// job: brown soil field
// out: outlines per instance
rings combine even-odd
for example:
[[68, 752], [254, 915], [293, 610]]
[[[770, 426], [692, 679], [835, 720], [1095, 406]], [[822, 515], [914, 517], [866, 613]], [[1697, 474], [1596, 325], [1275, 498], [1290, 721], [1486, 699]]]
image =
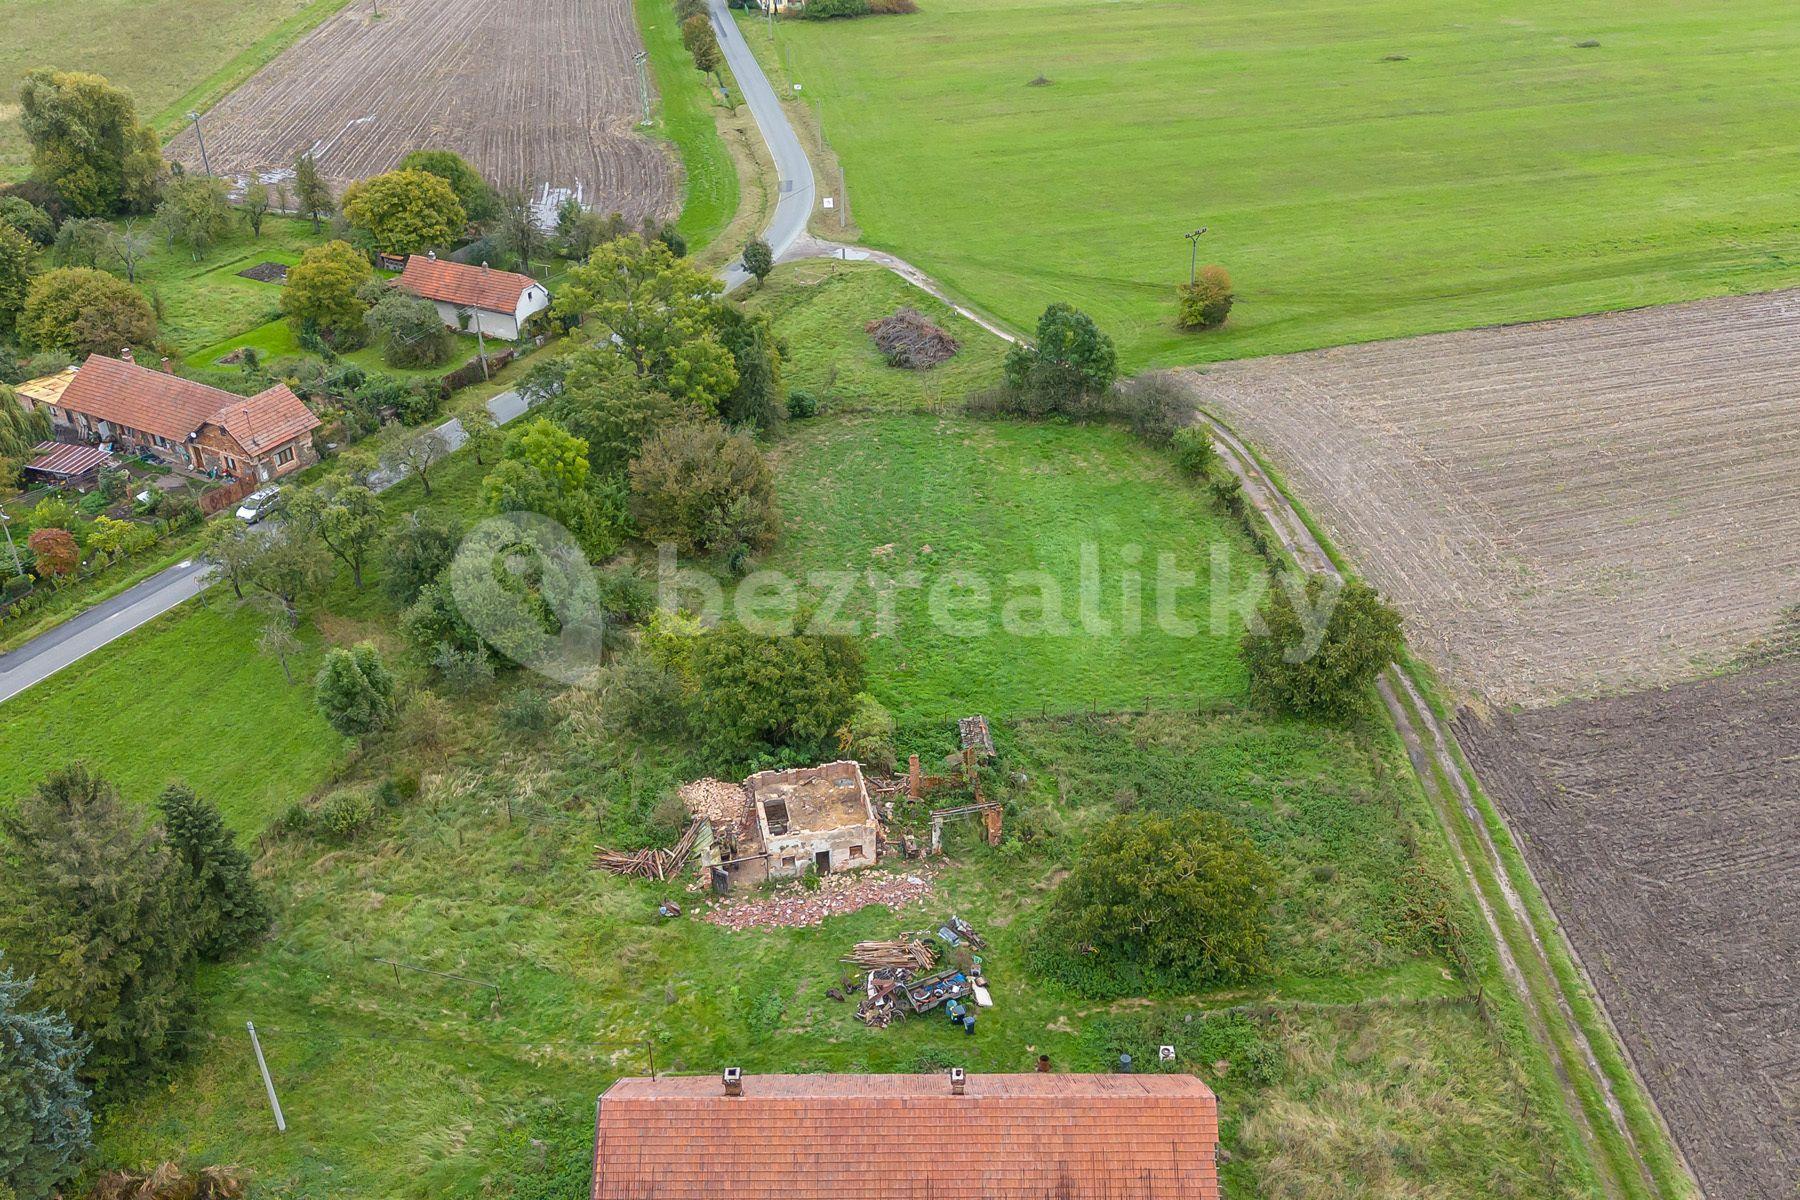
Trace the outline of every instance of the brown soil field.
[[1790, 1200], [1800, 1192], [1800, 657], [1729, 676], [1483, 720], [1463, 713], [1456, 730], [1480, 777], [1522, 838], [1537, 875], [1708, 1196], [1721, 1200]]
[[[272, 182], [290, 175], [296, 156], [311, 148], [326, 175], [340, 185], [390, 169], [413, 148], [458, 150], [498, 187], [528, 191], [546, 210], [567, 193], [600, 212], [620, 211], [632, 220], [673, 215], [677, 199], [676, 168], [663, 144], [633, 132], [640, 113], [637, 70], [631, 59], [642, 47], [629, 0], [542, 0], [520, 5], [496, 5], [478, 0], [381, 0], [379, 19], [359, 0], [324, 23], [202, 117], [207, 156], [215, 173], [241, 178], [254, 174]], [[172, 142], [168, 153], [194, 171], [202, 164], [191, 127]]]
[[1259, 448], [1357, 569], [1403, 608], [1410, 644], [1446, 671], [1450, 682], [1501, 705], [1534, 704], [1695, 677], [1770, 631], [1782, 609], [1800, 598], [1800, 292], [1784, 292], [1362, 345], [1222, 364], [1189, 374], [1197, 399]]

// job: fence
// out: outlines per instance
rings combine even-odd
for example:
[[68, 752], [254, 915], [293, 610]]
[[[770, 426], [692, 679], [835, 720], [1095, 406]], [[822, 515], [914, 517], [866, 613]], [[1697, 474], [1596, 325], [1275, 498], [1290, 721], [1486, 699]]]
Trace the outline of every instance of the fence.
[[210, 516], [239, 501], [255, 490], [256, 484], [255, 480], [240, 479], [213, 490], [201, 494], [199, 501], [199, 506], [203, 516]]

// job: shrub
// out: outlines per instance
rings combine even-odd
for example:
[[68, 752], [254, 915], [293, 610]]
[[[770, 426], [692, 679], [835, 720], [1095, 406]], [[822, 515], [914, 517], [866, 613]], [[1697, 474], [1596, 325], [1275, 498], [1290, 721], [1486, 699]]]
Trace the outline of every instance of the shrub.
[[547, 698], [538, 688], [527, 685], [516, 688], [502, 697], [496, 706], [496, 714], [503, 729], [513, 733], [525, 734], [542, 732], [550, 727], [553, 721], [553, 715]]
[[364, 325], [371, 339], [380, 346], [384, 362], [393, 367], [410, 368], [442, 365], [449, 360], [453, 346], [451, 331], [443, 322], [434, 304], [409, 292], [398, 289], [388, 289], [363, 316]]
[[478, 645], [470, 649], [460, 649], [446, 642], [438, 645], [432, 657], [432, 664], [448, 687], [458, 694], [479, 690], [492, 683], [495, 676], [495, 668], [485, 645]]
[[364, 642], [353, 649], [335, 648], [327, 654], [315, 680], [315, 701], [328, 722], [344, 736], [359, 737], [386, 728], [393, 716], [394, 682], [373, 645]]
[[1234, 300], [1230, 276], [1222, 266], [1208, 265], [1200, 270], [1195, 280], [1179, 288], [1178, 324], [1185, 329], [1211, 329], [1222, 325], [1226, 320]]
[[1357, 711], [1376, 676], [1398, 655], [1401, 645], [1400, 615], [1366, 584], [1352, 579], [1340, 586], [1320, 575], [1309, 576], [1302, 587], [1291, 574], [1278, 580], [1266, 593], [1242, 642], [1242, 652], [1249, 671], [1251, 698], [1267, 707], [1316, 717], [1341, 718]]
[[1121, 389], [1119, 401], [1120, 411], [1135, 435], [1152, 445], [1166, 445], [1177, 431], [1188, 425], [1194, 414], [1194, 403], [1186, 391], [1170, 373], [1156, 372], [1133, 379]]
[[1275, 890], [1276, 874], [1242, 829], [1217, 814], [1188, 810], [1171, 818], [1149, 813], [1121, 814], [1102, 825], [1069, 875], [1058, 887], [1032, 948], [1046, 972], [1097, 998], [1160, 989], [1189, 990], [1257, 975], [1267, 967], [1269, 940], [1267, 910]]
[[898, 756], [894, 744], [895, 723], [891, 713], [872, 696], [862, 691], [855, 696], [849, 718], [836, 732], [839, 752], [864, 763], [879, 775], [892, 774]]
[[94, 353], [117, 355], [123, 347], [147, 347], [156, 340], [156, 317], [143, 296], [127, 282], [103, 271], [84, 268], [59, 268], [38, 276], [31, 282], [18, 324], [20, 342], [36, 350], [59, 351], [82, 356]]
[[415, 800], [421, 792], [421, 782], [417, 771], [408, 770], [399, 772], [382, 780], [377, 788], [376, 797], [384, 807], [394, 808]]
[[772, 545], [780, 529], [773, 474], [760, 451], [746, 435], [733, 435], [714, 422], [663, 429], [646, 442], [638, 458], [630, 463], [631, 511], [643, 535], [649, 540], [666, 540], [691, 553], [734, 555], [762, 549]]
[[393, 525], [383, 540], [378, 558], [381, 568], [381, 588], [397, 605], [411, 605], [426, 586], [438, 579], [453, 559], [462, 536], [461, 524], [428, 508], [405, 515]]
[[375, 816], [376, 808], [370, 797], [359, 789], [347, 789], [331, 794], [319, 808], [315, 824], [318, 832], [333, 841], [347, 842], [368, 825]]
[[789, 393], [787, 407], [790, 418], [804, 419], [816, 416], [819, 410], [819, 401], [812, 392], [804, 389], [794, 389]]
[[814, 863], [808, 862], [799, 879], [804, 890], [818, 892], [822, 886], [822, 879]]
[[1049, 411], [1067, 411], [1110, 391], [1117, 374], [1116, 354], [1111, 338], [1101, 332], [1090, 317], [1064, 302], [1050, 305], [1038, 320], [1035, 342], [1015, 344], [1006, 356], [1004, 367], [1006, 387]]
[[1189, 425], [1175, 431], [1170, 442], [1176, 464], [1184, 473], [1196, 478], [1207, 478], [1218, 459], [1217, 450], [1209, 430], [1202, 426]]
[[619, 655], [601, 672], [597, 694], [599, 707], [608, 724], [622, 731], [640, 735], [669, 735], [679, 733], [685, 726], [685, 713], [680, 682], [674, 673], [660, 664], [640, 647]]
[[36, 528], [28, 536], [27, 543], [33, 557], [33, 569], [39, 578], [59, 578], [71, 575], [79, 564], [80, 554], [73, 537], [65, 528]]

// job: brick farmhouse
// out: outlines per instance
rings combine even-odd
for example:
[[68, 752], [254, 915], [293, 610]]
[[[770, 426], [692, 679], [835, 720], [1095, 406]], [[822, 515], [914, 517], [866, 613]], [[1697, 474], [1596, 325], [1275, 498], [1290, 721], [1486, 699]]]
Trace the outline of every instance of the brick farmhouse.
[[729, 1070], [724, 1077], [621, 1078], [598, 1099], [592, 1200], [719, 1200], [732, 1197], [829, 1200], [926, 1196], [941, 1200], [1219, 1200], [1217, 1100], [1194, 1075], [1069, 1074], [741, 1075]]
[[282, 383], [246, 398], [173, 375], [167, 368], [155, 370], [134, 363], [127, 349], [119, 359], [94, 354], [77, 368], [20, 385], [16, 390], [21, 401], [47, 410], [58, 442], [80, 444], [110, 444], [117, 452], [147, 454], [170, 464], [225, 477], [264, 483], [318, 461], [311, 434], [321, 422], [298, 396]]
[[480, 333], [505, 340], [517, 340], [531, 317], [548, 308], [551, 298], [543, 285], [525, 275], [438, 259], [434, 254], [411, 256], [394, 285], [434, 303], [441, 319], [449, 328]]

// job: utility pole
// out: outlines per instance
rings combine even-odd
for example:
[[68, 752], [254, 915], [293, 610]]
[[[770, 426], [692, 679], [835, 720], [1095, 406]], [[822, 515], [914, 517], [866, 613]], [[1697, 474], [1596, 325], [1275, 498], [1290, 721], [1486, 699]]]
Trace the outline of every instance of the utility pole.
[[637, 70], [642, 116], [640, 125], [647, 126], [652, 124], [647, 76], [647, 52], [639, 51], [634, 56], [633, 60]]
[[10, 534], [10, 526], [12, 519], [10, 515], [0, 510], [0, 529], [4, 529], [6, 540], [13, 564], [13, 572], [16, 577], [24, 574], [20, 559], [17, 553], [16, 546]]
[[1202, 227], [1184, 235], [1190, 243], [1190, 287], [1196, 282], [1197, 274], [1197, 248], [1199, 238], [1206, 233], [1209, 227]]
[[199, 111], [189, 111], [186, 116], [192, 123], [196, 134], [204, 172], [209, 178], [212, 174], [205, 145], [203, 133], [201, 126], [201, 117]]
[[252, 1022], [247, 1021], [246, 1026], [253, 1045], [255, 1055], [275, 1120], [278, 1132], [285, 1132], [285, 1121], [265, 1059], [261, 1046]]

